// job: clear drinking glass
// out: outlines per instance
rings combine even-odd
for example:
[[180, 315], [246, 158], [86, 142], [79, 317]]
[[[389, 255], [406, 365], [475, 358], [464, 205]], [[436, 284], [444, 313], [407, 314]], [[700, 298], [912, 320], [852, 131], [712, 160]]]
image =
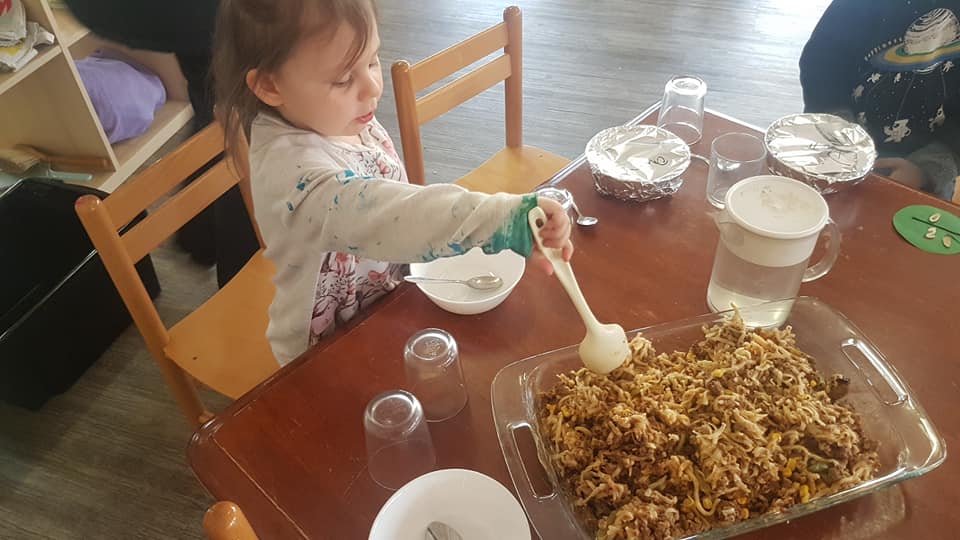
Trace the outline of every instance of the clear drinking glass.
[[466, 404], [468, 398], [463, 378], [456, 341], [449, 333], [441, 329], [429, 328], [416, 333], [408, 340], [404, 350], [405, 369], [408, 387], [420, 399], [428, 422], [437, 422], [451, 418], [460, 412]]
[[535, 191], [536, 195], [554, 200], [559, 203], [567, 213], [572, 222], [575, 222], [577, 217], [572, 210], [573, 198], [571, 193], [566, 189], [547, 186], [538, 189]]
[[657, 126], [669, 131], [691, 146], [700, 140], [702, 136], [702, 132], [704, 108], [704, 99], [707, 89], [706, 82], [695, 76], [684, 75], [672, 77], [666, 84], [658, 118]]
[[388, 489], [397, 489], [411, 480], [436, 468], [436, 459], [431, 437], [424, 419], [423, 408], [415, 396], [403, 390], [395, 390], [382, 393], [373, 398], [366, 407], [364, 418], [369, 473], [376, 483]]
[[724, 199], [727, 192], [735, 183], [743, 179], [764, 174], [766, 167], [766, 150], [763, 142], [759, 137], [745, 133], [729, 133], [719, 136], [712, 141], [710, 164], [707, 182], [707, 199], [714, 207], [724, 209]]

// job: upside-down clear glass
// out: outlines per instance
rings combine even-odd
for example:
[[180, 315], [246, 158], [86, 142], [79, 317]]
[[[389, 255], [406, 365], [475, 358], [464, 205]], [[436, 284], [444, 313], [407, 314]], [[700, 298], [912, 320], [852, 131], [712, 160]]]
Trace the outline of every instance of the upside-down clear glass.
[[436, 457], [431, 437], [424, 416], [423, 408], [415, 396], [403, 390], [392, 390], [377, 395], [367, 405], [364, 416], [364, 423], [369, 474], [376, 483], [388, 489], [397, 489], [411, 480], [436, 468]]
[[691, 146], [702, 138], [704, 107], [704, 100], [707, 89], [706, 83], [698, 77], [689, 75], [682, 75], [673, 77], [666, 83], [657, 122], [657, 126], [669, 131]]

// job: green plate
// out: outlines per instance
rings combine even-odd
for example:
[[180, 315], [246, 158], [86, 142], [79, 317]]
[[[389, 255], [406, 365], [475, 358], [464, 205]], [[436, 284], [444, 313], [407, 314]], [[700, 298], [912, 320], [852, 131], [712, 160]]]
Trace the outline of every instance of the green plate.
[[[912, 205], [904, 208], [897, 212], [893, 219], [894, 227], [901, 236], [910, 243], [923, 250], [931, 253], [947, 255], [960, 253], [960, 218], [944, 210], [924, 205]], [[933, 227], [933, 238], [926, 238]], [[949, 248], [944, 242], [944, 238], [949, 238]], [[939, 213], [939, 219], [934, 218]]]

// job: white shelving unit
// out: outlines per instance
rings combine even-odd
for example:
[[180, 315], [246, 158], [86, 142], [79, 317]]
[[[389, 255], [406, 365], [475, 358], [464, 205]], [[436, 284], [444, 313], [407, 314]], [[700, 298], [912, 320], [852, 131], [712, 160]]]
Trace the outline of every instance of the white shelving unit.
[[[108, 42], [94, 35], [79, 23], [64, 9], [52, 9], [46, 0], [23, 0], [28, 19], [39, 23], [57, 36], [57, 43], [40, 50], [40, 54], [17, 72], [0, 75], [0, 147], [9, 147], [15, 144], [28, 144], [52, 153], [68, 155], [91, 155], [109, 158], [114, 171], [95, 175], [93, 181], [84, 184], [110, 192], [120, 185], [174, 134], [191, 120], [193, 113], [186, 90], [186, 84], [173, 55], [132, 49]], [[76, 69], [75, 61], [104, 46], [118, 50], [157, 73], [167, 90], [167, 101], [157, 113], [149, 131], [138, 137], [111, 146], [106, 136]]]

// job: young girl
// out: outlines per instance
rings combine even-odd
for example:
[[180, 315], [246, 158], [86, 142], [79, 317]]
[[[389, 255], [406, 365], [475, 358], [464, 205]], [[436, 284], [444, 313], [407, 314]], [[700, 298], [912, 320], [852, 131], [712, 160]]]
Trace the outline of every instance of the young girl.
[[[374, 0], [223, 0], [220, 5], [213, 64], [219, 111], [225, 111], [227, 134], [243, 128], [249, 135], [251, 178], [256, 218], [266, 245], [265, 256], [276, 265], [275, 292], [267, 335], [279, 363], [287, 363], [367, 305], [397, 286], [404, 264], [460, 254], [478, 245], [488, 254], [508, 249], [529, 257], [535, 248], [527, 220], [528, 211], [539, 204], [549, 218], [541, 233], [547, 246], [563, 249], [565, 259], [572, 255], [569, 220], [558, 203], [530, 195], [480, 194], [449, 184], [411, 186], [389, 136], [374, 116], [383, 88]], [[549, 273], [551, 265], [541, 256], [535, 263]]]

